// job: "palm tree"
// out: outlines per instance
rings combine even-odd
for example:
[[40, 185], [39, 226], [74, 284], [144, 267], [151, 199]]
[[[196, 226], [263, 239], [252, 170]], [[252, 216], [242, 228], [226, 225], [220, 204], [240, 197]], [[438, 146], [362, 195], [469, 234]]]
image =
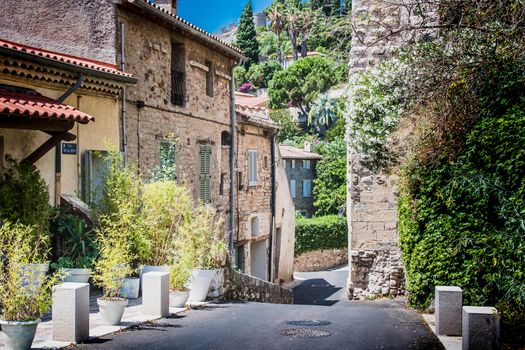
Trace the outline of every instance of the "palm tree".
[[275, 2], [266, 10], [266, 14], [270, 22], [272, 30], [276, 35], [277, 39], [277, 43], [278, 57], [280, 63], [282, 64], [283, 60], [281, 49], [280, 40], [280, 36], [282, 32], [284, 26], [284, 22], [285, 10], [283, 4], [279, 2]]
[[298, 58], [297, 42], [299, 34], [300, 10], [293, 1], [287, 1], [286, 6], [285, 16], [289, 37], [290, 41], [292, 45], [293, 56], [295, 62]]
[[325, 95], [320, 95], [314, 103], [308, 115], [308, 124], [310, 125], [314, 124], [318, 127], [324, 126], [329, 127], [338, 117], [339, 111], [340, 109], [337, 100], [331, 98]]
[[301, 55], [303, 58], [307, 56], [308, 49], [307, 48], [307, 42], [309, 37], [315, 21], [318, 14], [318, 12], [313, 10], [310, 7], [306, 6], [300, 10], [299, 15], [299, 22], [301, 37]]

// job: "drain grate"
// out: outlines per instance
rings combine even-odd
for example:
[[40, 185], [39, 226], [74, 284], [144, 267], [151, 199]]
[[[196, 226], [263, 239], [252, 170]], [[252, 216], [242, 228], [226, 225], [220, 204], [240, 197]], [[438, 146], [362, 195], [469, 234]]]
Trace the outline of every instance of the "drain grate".
[[297, 320], [295, 321], [290, 321], [286, 322], [286, 324], [294, 326], [300, 326], [304, 327], [315, 326], [324, 326], [329, 325], [332, 323], [330, 321], [322, 320]]
[[311, 329], [307, 328], [290, 328], [288, 329], [284, 329], [280, 331], [280, 335], [285, 336], [292, 337], [315, 338], [327, 337], [331, 335], [331, 333], [327, 331]]

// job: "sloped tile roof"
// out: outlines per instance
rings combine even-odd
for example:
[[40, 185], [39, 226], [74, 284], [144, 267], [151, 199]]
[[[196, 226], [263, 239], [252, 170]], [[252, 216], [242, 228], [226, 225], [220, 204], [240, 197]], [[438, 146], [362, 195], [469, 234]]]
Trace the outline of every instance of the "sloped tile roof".
[[125, 77], [132, 77], [132, 75], [128, 73], [120, 71], [117, 66], [103, 62], [93, 60], [69, 55], [29, 46], [22, 44], [0, 39], [0, 46], [13, 50], [61, 62], [93, 70], [107, 73]]
[[320, 155], [312, 152], [308, 152], [302, 149], [297, 148], [292, 146], [284, 145], [279, 145], [279, 149], [281, 153], [283, 159], [311, 159], [315, 160], [322, 159]]
[[266, 108], [262, 107], [253, 107], [236, 103], [235, 108], [236, 115], [237, 115], [241, 122], [246, 122], [260, 126], [269, 128], [278, 129], [278, 125], [269, 117], [269, 112]]
[[24, 92], [10, 91], [0, 88], [0, 115], [8, 114], [8, 118], [15, 117], [28, 117], [55, 120], [67, 120], [82, 123], [87, 123], [94, 120], [94, 117], [78, 110], [75, 107], [58, 102], [58, 101], [35, 92]]

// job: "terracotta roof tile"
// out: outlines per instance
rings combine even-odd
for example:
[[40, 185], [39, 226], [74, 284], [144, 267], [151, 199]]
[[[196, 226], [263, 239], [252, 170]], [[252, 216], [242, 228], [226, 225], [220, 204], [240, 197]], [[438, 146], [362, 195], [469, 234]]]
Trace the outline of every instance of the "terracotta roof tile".
[[321, 159], [321, 157], [318, 153], [308, 152], [302, 149], [291, 146], [285, 145], [279, 145], [279, 149], [281, 153], [283, 159]]
[[35, 92], [13, 92], [0, 89], [0, 114], [7, 114], [11, 116], [20, 116], [47, 119], [60, 120], [68, 120], [83, 123], [94, 121], [94, 117], [80, 111], [74, 107], [69, 105], [63, 104], [51, 98], [39, 94]]
[[85, 68], [108, 73], [127, 77], [131, 77], [133, 75], [121, 71], [114, 65], [103, 62], [93, 60], [64, 54], [25, 45], [0, 39], [0, 46], [2, 46], [14, 50], [58, 61]]

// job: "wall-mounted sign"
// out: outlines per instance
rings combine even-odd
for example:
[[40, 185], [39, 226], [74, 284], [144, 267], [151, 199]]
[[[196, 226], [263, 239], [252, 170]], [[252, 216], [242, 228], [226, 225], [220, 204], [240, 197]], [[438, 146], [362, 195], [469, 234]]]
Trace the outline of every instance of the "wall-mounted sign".
[[73, 155], [77, 154], [77, 144], [75, 143], [62, 143], [62, 154], [68, 154]]

